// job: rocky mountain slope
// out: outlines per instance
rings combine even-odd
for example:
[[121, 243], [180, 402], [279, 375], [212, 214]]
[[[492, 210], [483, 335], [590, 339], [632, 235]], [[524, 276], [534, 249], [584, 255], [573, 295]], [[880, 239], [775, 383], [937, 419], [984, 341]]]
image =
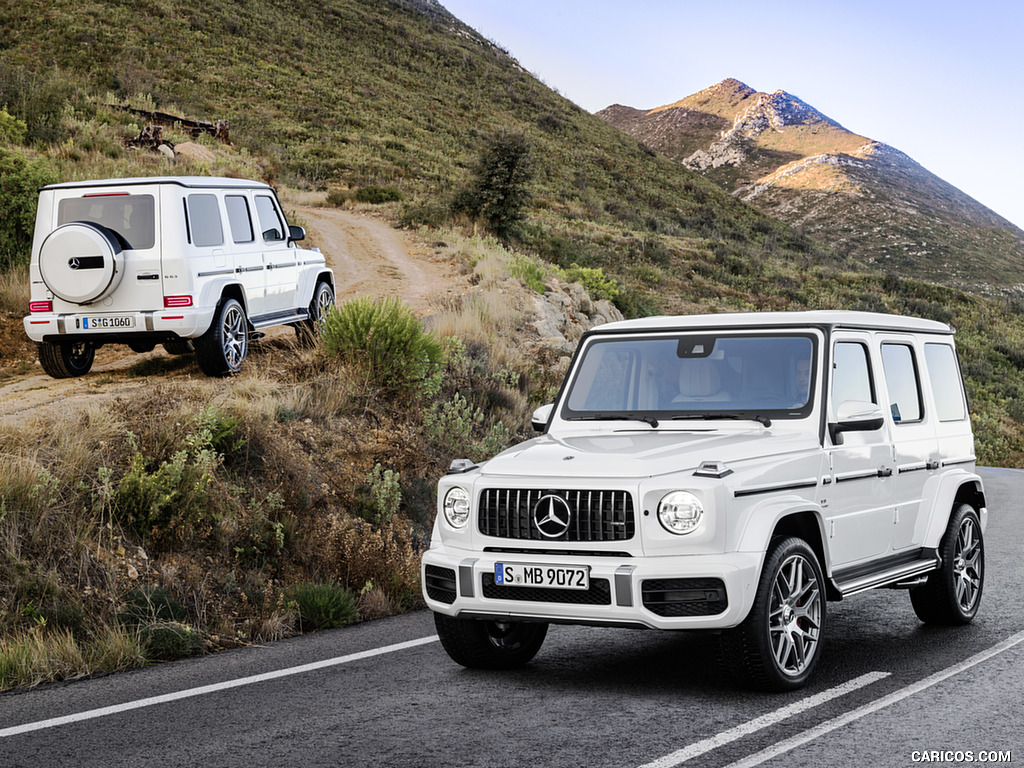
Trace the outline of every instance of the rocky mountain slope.
[[762, 94], [735, 79], [729, 79], [677, 102], [646, 111], [614, 104], [597, 115], [655, 150], [709, 178], [738, 197], [835, 245], [841, 252], [861, 262], [895, 272], [986, 292], [1024, 290], [1019, 272], [1024, 264], [1024, 232], [926, 169], [897, 149], [854, 133], [784, 90]]

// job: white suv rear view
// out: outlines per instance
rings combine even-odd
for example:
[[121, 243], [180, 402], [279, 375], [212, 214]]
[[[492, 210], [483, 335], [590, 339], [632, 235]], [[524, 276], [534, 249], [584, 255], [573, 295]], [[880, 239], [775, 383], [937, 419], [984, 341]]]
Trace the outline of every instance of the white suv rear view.
[[91, 368], [96, 348], [109, 343], [123, 343], [140, 352], [160, 344], [176, 355], [194, 349], [203, 372], [218, 377], [240, 371], [251, 337], [268, 327], [289, 324], [306, 333], [334, 302], [334, 277], [319, 250], [304, 250], [295, 244], [306, 236], [302, 228], [288, 225], [272, 187], [259, 182], [225, 178], [189, 177], [160, 177], [76, 182], [46, 186], [40, 192], [31, 259], [31, 304], [24, 325], [29, 337], [39, 343], [39, 360], [48, 374], [59, 378], [84, 375]]

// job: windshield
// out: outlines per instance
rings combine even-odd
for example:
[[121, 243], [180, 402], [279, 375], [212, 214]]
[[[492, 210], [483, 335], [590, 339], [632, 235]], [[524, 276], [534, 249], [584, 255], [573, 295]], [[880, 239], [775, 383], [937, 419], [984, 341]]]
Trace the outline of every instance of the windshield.
[[800, 418], [811, 412], [817, 338], [809, 334], [773, 334], [724, 335], [691, 334], [642, 338], [638, 337], [595, 339], [584, 350], [567, 394], [561, 416], [567, 419], [603, 419], [653, 417], [660, 419], [719, 418]]

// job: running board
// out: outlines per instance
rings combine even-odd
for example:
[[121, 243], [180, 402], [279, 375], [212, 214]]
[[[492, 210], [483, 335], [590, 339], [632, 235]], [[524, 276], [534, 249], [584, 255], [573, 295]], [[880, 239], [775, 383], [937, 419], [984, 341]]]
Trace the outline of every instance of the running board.
[[308, 320], [309, 316], [309, 312], [305, 310], [295, 310], [258, 316], [250, 318], [250, 322], [254, 329], [261, 329], [279, 325], [283, 325]]
[[864, 567], [859, 567], [843, 572], [838, 572], [833, 575], [833, 582], [843, 598], [874, 588], [897, 585], [903, 582], [910, 582], [935, 570], [941, 566], [941, 560], [935, 550], [921, 550], [913, 553], [913, 560], [903, 555], [874, 564], [876, 568], [866, 573]]

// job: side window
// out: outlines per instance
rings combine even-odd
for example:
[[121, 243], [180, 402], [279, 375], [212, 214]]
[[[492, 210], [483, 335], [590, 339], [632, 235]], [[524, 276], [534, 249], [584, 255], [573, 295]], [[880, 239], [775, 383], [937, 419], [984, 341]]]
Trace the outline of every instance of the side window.
[[260, 228], [264, 242], [279, 242], [285, 240], [284, 226], [272, 198], [268, 196], [258, 195], [255, 199]]
[[223, 245], [224, 241], [221, 217], [217, 199], [214, 194], [190, 194], [187, 199], [188, 221], [193, 242], [196, 246], [205, 247]]
[[878, 403], [872, 380], [867, 348], [864, 344], [856, 342], [838, 342], [834, 347], [832, 389], [832, 411], [845, 401], [854, 401]]
[[919, 422], [923, 417], [918, 371], [914, 351], [910, 345], [896, 343], [883, 343], [881, 349], [883, 366], [890, 399], [890, 408], [894, 423]]
[[938, 418], [942, 422], [964, 420], [967, 415], [964, 393], [959, 368], [953, 348], [947, 344], [930, 343], [925, 345], [925, 358]]
[[225, 201], [233, 243], [250, 243], [254, 241], [254, 235], [249, 210], [248, 200], [243, 196], [237, 195], [226, 195]]

